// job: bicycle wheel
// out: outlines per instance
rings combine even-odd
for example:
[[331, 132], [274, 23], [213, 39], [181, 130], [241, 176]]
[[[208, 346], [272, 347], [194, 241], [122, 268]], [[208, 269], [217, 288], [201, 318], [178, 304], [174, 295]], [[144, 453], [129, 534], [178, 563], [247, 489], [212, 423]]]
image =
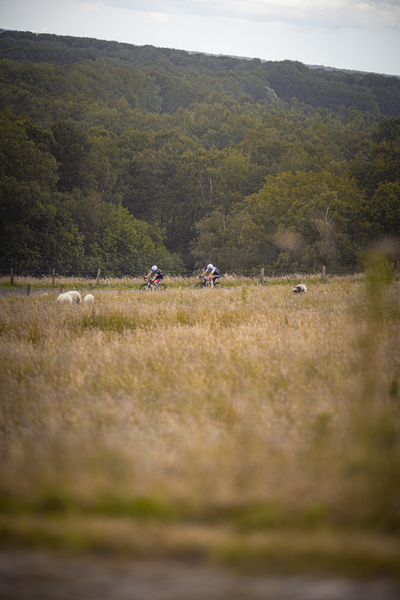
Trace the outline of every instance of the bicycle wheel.
[[196, 288], [194, 289], [199, 289], [205, 287], [206, 287], [204, 283], [202, 282], [197, 283], [194, 287]]
[[165, 291], [166, 289], [166, 288], [165, 284], [160, 283], [160, 285], [159, 283], [156, 289], [160, 290], [161, 291]]
[[151, 288], [147, 285], [149, 284], [146, 283], [142, 284], [139, 288], [139, 290], [144, 291], [149, 290], [150, 292]]
[[214, 287], [218, 287], [217, 286], [220, 288], [223, 288], [223, 284], [220, 282], [215, 282], [214, 285]]

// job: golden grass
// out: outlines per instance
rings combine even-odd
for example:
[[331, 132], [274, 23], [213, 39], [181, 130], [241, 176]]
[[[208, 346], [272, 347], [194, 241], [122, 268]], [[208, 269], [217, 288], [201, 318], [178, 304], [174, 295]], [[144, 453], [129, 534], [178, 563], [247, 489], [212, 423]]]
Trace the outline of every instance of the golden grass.
[[[370, 571], [393, 573], [400, 565], [400, 484], [399, 431], [400, 331], [399, 282], [373, 291], [354, 279], [339, 278], [326, 284], [314, 282], [305, 296], [293, 296], [290, 285], [241, 285], [221, 290], [195, 290], [179, 287], [147, 294], [121, 290], [116, 294], [95, 291], [95, 306], [59, 306], [51, 296], [0, 297], [0, 365], [1, 423], [0, 508], [5, 516], [0, 521], [0, 535], [5, 542], [48, 544], [47, 528], [53, 531], [51, 539], [65, 540], [73, 529], [84, 547], [92, 547], [90, 540], [98, 534], [102, 547], [136, 548], [111, 534], [111, 521], [139, 528], [141, 552], [156, 553], [158, 532], [172, 539], [165, 554], [197, 548], [197, 552], [234, 561], [272, 561], [292, 569], [324, 563], [326, 569], [338, 567], [339, 548], [347, 547], [347, 567], [360, 572], [361, 556]], [[362, 540], [370, 535], [377, 543], [366, 552]], [[205, 546], [196, 541], [195, 531], [202, 531], [209, 541]]]
[[[101, 277], [98, 287], [96, 277], [81, 277], [77, 276], [73, 277], [63, 276], [58, 275], [54, 280], [54, 290], [59, 290], [61, 285], [68, 290], [77, 289], [88, 289], [89, 284], [100, 289], [112, 287], [119, 288], [128, 288], [137, 287], [144, 282], [143, 277], [134, 277], [126, 276], [118, 278]], [[51, 275], [44, 275], [36, 277], [32, 276], [14, 276], [13, 285], [11, 284], [9, 275], [5, 276], [0, 276], [0, 288], [23, 288], [29, 285], [33, 288], [53, 288], [53, 279]]]

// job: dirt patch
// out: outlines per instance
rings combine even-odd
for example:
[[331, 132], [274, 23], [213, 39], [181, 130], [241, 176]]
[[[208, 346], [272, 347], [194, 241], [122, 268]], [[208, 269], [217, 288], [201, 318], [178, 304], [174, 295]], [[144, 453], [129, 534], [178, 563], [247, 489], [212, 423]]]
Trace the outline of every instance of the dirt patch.
[[223, 569], [202, 564], [192, 564], [170, 561], [133, 560], [88, 556], [70, 557], [39, 551], [2, 551], [0, 555], [0, 600], [190, 600], [379, 600], [400, 600], [400, 583], [392, 580], [354, 580], [343, 578], [316, 578], [305, 576], [278, 577], [264, 576], [254, 577], [236, 574]]

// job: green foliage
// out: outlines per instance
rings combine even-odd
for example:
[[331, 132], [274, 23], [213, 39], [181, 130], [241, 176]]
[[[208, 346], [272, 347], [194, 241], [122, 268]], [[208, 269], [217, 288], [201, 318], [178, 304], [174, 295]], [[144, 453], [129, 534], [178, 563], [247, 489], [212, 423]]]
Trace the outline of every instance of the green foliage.
[[240, 210], [231, 214], [225, 214], [219, 210], [214, 211], [209, 215], [203, 218], [197, 225], [197, 236], [191, 245], [192, 253], [196, 260], [197, 266], [203, 266], [210, 261], [221, 269], [228, 271], [243, 271], [253, 264], [258, 262], [258, 257], [256, 249], [259, 231], [257, 227], [252, 220], [249, 213], [246, 209]]
[[1, 227], [2, 231], [0, 262], [5, 269], [12, 265], [28, 268], [101, 269], [112, 272], [141, 270], [148, 261], [162, 263], [172, 269], [191, 268], [213, 259], [222, 269], [243, 270], [267, 265], [279, 270], [333, 266], [355, 266], [371, 240], [382, 235], [400, 237], [399, 197], [400, 173], [399, 126], [400, 82], [395, 78], [313, 69], [293, 61], [269, 62], [187, 53], [182, 51], [52, 35], [4, 32], [0, 36], [0, 101], [2, 137], [0, 144]]
[[[400, 85], [398, 78], [367, 74], [310, 68], [296, 61], [264, 62], [256, 59], [252, 61], [224, 56], [210, 56], [169, 49], [102, 41], [93, 39], [67, 37], [45, 34], [37, 35], [26, 32], [2, 32], [0, 39], [0, 59], [25, 63], [25, 80], [36, 85], [41, 83], [41, 72], [31, 68], [32, 63], [55, 64], [59, 69], [79, 71], [80, 75], [76, 83], [81, 92], [96, 94], [108, 88], [108, 95], [114, 95], [123, 88], [127, 101], [133, 108], [139, 107], [146, 111], [174, 113], [181, 107], [209, 98], [214, 94], [226, 93], [244, 101], [248, 98], [255, 102], [265, 101], [275, 103], [280, 99], [288, 102], [294, 101], [316, 108], [321, 106], [338, 111], [340, 106], [349, 107], [375, 115], [383, 114], [389, 117], [397, 117], [399, 113]], [[55, 76], [51, 82], [52, 90], [60, 90], [59, 82]], [[88, 77], [88, 65], [94, 65], [96, 77]]]
[[232, 214], [214, 213], [202, 220], [198, 226], [199, 235], [193, 246], [194, 255], [204, 260], [216, 260], [224, 268], [248, 268], [253, 264], [273, 263], [276, 269], [312, 269], [324, 265], [335, 266], [343, 264], [354, 264], [356, 257], [355, 250], [362, 232], [358, 218], [358, 209], [362, 196], [354, 182], [346, 176], [335, 176], [328, 172], [315, 173], [287, 172], [274, 177], [269, 176], [261, 192], [250, 197], [240, 205], [235, 205]]
[[51, 151], [58, 164], [58, 189], [62, 192], [71, 192], [75, 188], [80, 188], [84, 187], [87, 176], [85, 172], [85, 162], [90, 150], [90, 142], [86, 133], [75, 123], [70, 121], [59, 120], [52, 124], [51, 129], [54, 141], [51, 145]]
[[64, 270], [95, 269], [99, 267], [106, 273], [146, 271], [150, 263], [158, 262], [166, 270], [178, 270], [183, 267], [179, 257], [168, 252], [164, 246], [162, 233], [157, 225], [151, 227], [146, 223], [137, 220], [125, 209], [112, 203], [102, 202], [94, 195], [82, 195], [79, 191], [74, 195], [57, 192], [57, 164], [54, 156], [45, 150], [46, 146], [55, 147], [58, 160], [62, 166], [59, 187], [65, 190], [76, 189], [85, 180], [84, 160], [89, 150], [87, 137], [77, 125], [61, 122], [55, 124], [52, 136], [23, 116], [17, 117], [7, 110], [0, 118], [0, 145], [1, 168], [0, 188], [1, 210], [0, 262], [3, 267], [38, 269], [58, 268]]
[[90, 247], [88, 259], [90, 268], [100, 267], [106, 274], [112, 275], [120, 271], [139, 274], [147, 272], [152, 263], [158, 263], [163, 270], [176, 272], [182, 269], [182, 264], [178, 256], [170, 254], [163, 244], [162, 234], [156, 225], [152, 227], [145, 223], [134, 218], [126, 209], [107, 203], [103, 203], [98, 206], [98, 223], [95, 240]]
[[400, 267], [399, 263], [395, 264], [391, 262], [387, 261], [379, 264], [373, 267], [370, 267], [366, 272], [367, 281], [370, 287], [379, 286], [383, 284], [391, 284], [396, 280], [396, 276], [399, 271]]
[[[5, 112], [0, 119], [0, 158], [1, 170], [0, 187], [1, 211], [0, 262], [4, 265], [11, 265], [16, 268], [45, 269], [51, 264], [56, 264], [62, 268], [67, 269], [76, 267], [83, 255], [82, 237], [61, 199], [55, 192], [57, 178], [55, 158], [45, 150], [48, 138], [47, 134], [25, 117], [15, 117], [11, 112]], [[36, 144], [31, 138], [37, 138]]]
[[364, 206], [365, 217], [369, 224], [375, 237], [384, 235], [400, 237], [400, 179], [395, 182], [389, 182], [379, 183], [374, 194], [370, 200], [366, 200]]

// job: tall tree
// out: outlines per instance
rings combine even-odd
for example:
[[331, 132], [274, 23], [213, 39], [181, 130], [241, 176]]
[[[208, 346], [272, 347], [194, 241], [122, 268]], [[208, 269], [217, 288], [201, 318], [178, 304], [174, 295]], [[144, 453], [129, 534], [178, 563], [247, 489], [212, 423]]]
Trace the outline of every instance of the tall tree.
[[85, 133], [79, 125], [72, 121], [60, 120], [51, 125], [51, 130], [54, 140], [51, 147], [51, 151], [58, 164], [58, 173], [59, 177], [58, 186], [59, 191], [64, 192], [71, 192], [75, 188], [84, 189], [87, 184], [88, 171], [86, 167], [91, 147], [89, 136]]
[[72, 220], [55, 192], [57, 180], [57, 165], [53, 156], [45, 150], [49, 143], [48, 133], [37, 126], [27, 117], [17, 117], [7, 110], [0, 118], [0, 261], [4, 268], [12, 266], [17, 268], [46, 269], [56, 266], [67, 268], [76, 267], [83, 254], [82, 238]]

